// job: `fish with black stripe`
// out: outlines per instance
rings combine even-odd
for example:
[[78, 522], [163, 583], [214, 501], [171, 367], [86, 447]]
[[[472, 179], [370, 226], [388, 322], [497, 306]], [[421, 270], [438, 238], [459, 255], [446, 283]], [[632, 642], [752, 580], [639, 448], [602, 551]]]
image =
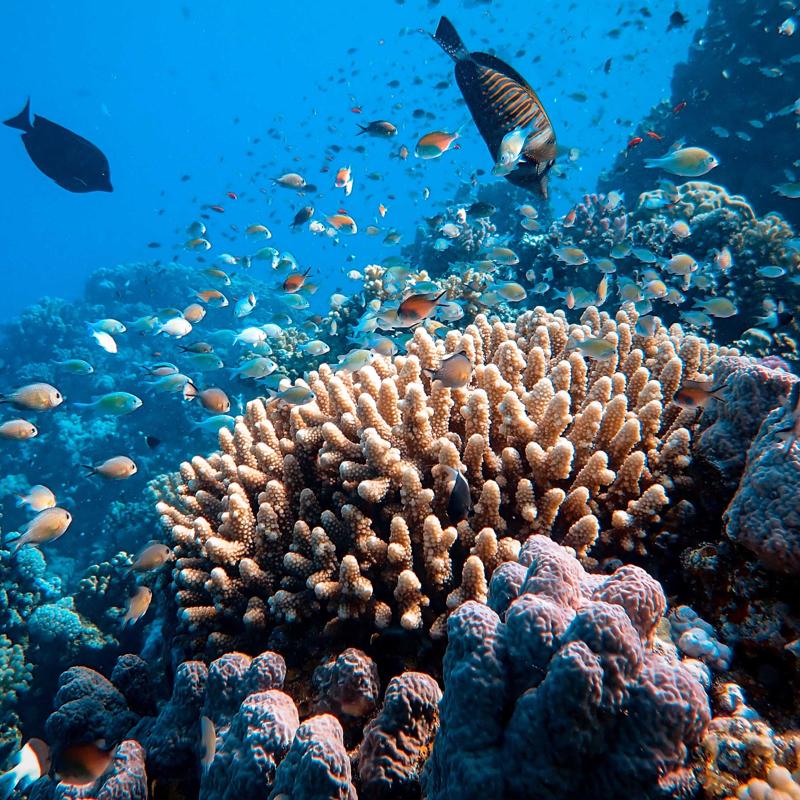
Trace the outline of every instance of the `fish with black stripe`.
[[449, 19], [442, 17], [433, 38], [456, 62], [455, 71], [456, 80], [473, 118], [493, 158], [497, 160], [503, 138], [514, 130], [529, 130], [517, 168], [504, 176], [509, 182], [526, 189], [536, 187], [546, 199], [548, 174], [555, 161], [557, 147], [555, 133], [549, 118], [537, 94], [518, 72], [495, 56], [481, 52], [469, 52]]

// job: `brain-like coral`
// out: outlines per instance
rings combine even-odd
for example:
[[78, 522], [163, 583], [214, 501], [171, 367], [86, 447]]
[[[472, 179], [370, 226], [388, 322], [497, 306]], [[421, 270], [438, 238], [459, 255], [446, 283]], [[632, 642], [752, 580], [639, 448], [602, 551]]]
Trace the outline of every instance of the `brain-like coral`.
[[[519, 317], [514, 325], [480, 317], [462, 333], [454, 330], [437, 343], [423, 330], [416, 330], [406, 356], [380, 357], [355, 373], [322, 367], [308, 378], [317, 399], [304, 406], [252, 401], [233, 431], [219, 431], [220, 452], [185, 463], [158, 507], [177, 559], [172, 576], [181, 629], [193, 637], [195, 652], [208, 644], [212, 652], [257, 646], [272, 623], [315, 619], [341, 624], [355, 619], [381, 629], [393, 624], [444, 635], [447, 614], [468, 599], [485, 601], [488, 577], [500, 563], [516, 560], [520, 545], [531, 533], [546, 533], [586, 555], [599, 538], [607, 553], [645, 552], [647, 536], [660, 528], [662, 510], [685, 483], [695, 412], [670, 403], [683, 380], [708, 373], [718, 350], [701, 339], [659, 326], [647, 337], [634, 332], [636, 313], [630, 306], [612, 318], [589, 307], [578, 325], [540, 308]], [[451, 389], [428, 377], [446, 354], [462, 350], [474, 365], [469, 386]], [[463, 520], [450, 516], [449, 496], [456, 470], [465, 476], [471, 498]], [[581, 341], [601, 337], [612, 347], [607, 358], [592, 361], [578, 352]]]
[[774, 410], [763, 423], [749, 451], [745, 470], [735, 496], [725, 514], [726, 535], [755, 554], [762, 565], [768, 569], [794, 576], [800, 575], [800, 499], [797, 489], [800, 472], [800, 444], [778, 436], [781, 431], [790, 433], [794, 424], [793, 409], [786, 406]]
[[[515, 797], [606, 798], [673, 796], [688, 781], [687, 755], [699, 742], [710, 717], [707, 695], [691, 670], [653, 648], [653, 635], [667, 604], [660, 585], [637, 566], [624, 566], [609, 576], [588, 574], [570, 552], [544, 536], [535, 535], [524, 545], [519, 562], [494, 575], [490, 592], [490, 607], [469, 601], [451, 616], [444, 666], [445, 693], [440, 708], [441, 726], [423, 777], [426, 796], [432, 800], [443, 798]], [[509, 588], [518, 583], [517, 594]]]

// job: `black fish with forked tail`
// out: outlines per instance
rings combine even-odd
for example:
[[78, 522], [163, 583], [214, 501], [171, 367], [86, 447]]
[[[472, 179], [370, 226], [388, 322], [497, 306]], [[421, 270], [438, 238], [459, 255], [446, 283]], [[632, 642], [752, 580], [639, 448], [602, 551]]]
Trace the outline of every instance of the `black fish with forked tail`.
[[92, 143], [75, 133], [37, 114], [30, 121], [30, 99], [23, 110], [16, 116], [3, 122], [7, 126], [22, 130], [22, 141], [31, 159], [40, 171], [66, 190], [77, 193], [85, 193], [94, 191], [111, 192], [110, 169], [106, 156]]
[[556, 159], [556, 139], [552, 125], [536, 93], [518, 72], [495, 56], [481, 52], [469, 52], [452, 24], [446, 17], [442, 17], [433, 38], [456, 61], [455, 72], [456, 79], [473, 118], [493, 158], [497, 161], [503, 138], [514, 130], [529, 130], [517, 167], [504, 176], [509, 182], [526, 189], [536, 187], [546, 199], [548, 174]]

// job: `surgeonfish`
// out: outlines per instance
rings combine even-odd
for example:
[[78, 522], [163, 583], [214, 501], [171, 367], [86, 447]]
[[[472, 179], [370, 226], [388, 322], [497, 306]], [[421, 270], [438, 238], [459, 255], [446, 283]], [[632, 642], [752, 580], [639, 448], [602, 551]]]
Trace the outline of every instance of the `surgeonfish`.
[[481, 52], [470, 53], [447, 17], [441, 18], [433, 38], [455, 62], [455, 74], [459, 87], [482, 137], [486, 143], [494, 163], [498, 161], [502, 141], [507, 134], [518, 129], [531, 131], [524, 143], [517, 167], [504, 176], [511, 183], [526, 189], [536, 187], [546, 199], [548, 175], [556, 160], [556, 137], [551, 123], [537, 94], [517, 71], [495, 56]]

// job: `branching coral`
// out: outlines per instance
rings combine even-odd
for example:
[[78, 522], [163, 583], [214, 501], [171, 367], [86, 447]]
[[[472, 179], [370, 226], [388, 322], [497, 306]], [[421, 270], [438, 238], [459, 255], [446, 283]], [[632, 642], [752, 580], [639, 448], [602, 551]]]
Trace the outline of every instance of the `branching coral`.
[[[718, 349], [678, 328], [657, 327], [650, 337], [634, 332], [634, 309], [621, 310], [614, 319], [589, 307], [578, 325], [540, 308], [519, 317], [513, 326], [479, 316], [473, 325], [436, 343], [424, 330], [417, 330], [405, 356], [378, 358], [355, 374], [323, 367], [308, 379], [317, 401], [297, 407], [253, 400], [233, 431], [220, 431], [220, 452], [183, 463], [173, 492], [157, 506], [177, 558], [173, 578], [181, 628], [218, 651], [257, 642], [273, 623], [317, 618], [342, 623], [358, 619], [380, 629], [392, 624], [443, 634], [447, 614], [467, 600], [485, 600], [487, 580], [498, 564], [516, 559], [520, 543], [532, 533], [546, 533], [586, 555], [599, 538], [606, 554], [645, 552], [647, 534], [659, 530], [662, 509], [683, 484], [695, 414], [669, 403], [685, 378], [696, 379], [710, 369]], [[423, 370], [436, 369], [444, 355], [462, 349], [475, 366], [469, 388], [450, 389], [428, 378]], [[449, 477], [454, 469], [464, 473], [475, 506], [464, 521], [447, 517]], [[603, 337], [615, 348], [607, 360], [591, 362], [576, 351], [582, 339]]]

